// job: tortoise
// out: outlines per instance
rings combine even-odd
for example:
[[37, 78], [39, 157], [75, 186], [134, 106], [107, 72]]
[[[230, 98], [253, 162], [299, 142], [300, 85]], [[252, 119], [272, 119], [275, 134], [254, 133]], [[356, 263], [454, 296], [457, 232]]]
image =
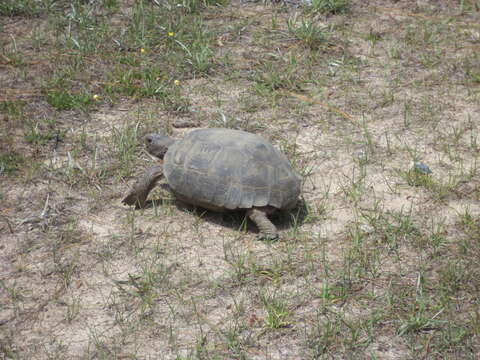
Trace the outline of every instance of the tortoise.
[[121, 201], [127, 205], [134, 205], [138, 208], [145, 208], [147, 196], [159, 179], [164, 176], [174, 195], [183, 202], [215, 211], [245, 210], [247, 215], [258, 227], [261, 239], [278, 239], [278, 232], [274, 224], [268, 219], [268, 215], [279, 209], [290, 209], [295, 207], [300, 193], [301, 178], [292, 168], [285, 155], [260, 136], [240, 130], [217, 128], [192, 130], [182, 140], [176, 140], [162, 134], [150, 134], [145, 137], [147, 151], [152, 155], [164, 160], [162, 165], [153, 166], [137, 179], [127, 196]]

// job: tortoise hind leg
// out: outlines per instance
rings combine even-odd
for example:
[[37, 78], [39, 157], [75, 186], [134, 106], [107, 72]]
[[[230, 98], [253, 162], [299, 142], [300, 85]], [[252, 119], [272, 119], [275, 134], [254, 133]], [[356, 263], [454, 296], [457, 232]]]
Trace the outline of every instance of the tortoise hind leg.
[[259, 229], [260, 233], [260, 240], [278, 240], [278, 233], [277, 229], [273, 223], [268, 219], [267, 215], [271, 213], [271, 209], [267, 207], [263, 208], [254, 208], [247, 210], [247, 215], [256, 225]]
[[130, 191], [126, 197], [121, 201], [126, 205], [134, 205], [138, 208], [143, 208], [146, 204], [146, 200], [149, 193], [160, 179], [163, 177], [163, 166], [160, 165], [149, 168], [143, 176], [139, 177], [132, 187]]

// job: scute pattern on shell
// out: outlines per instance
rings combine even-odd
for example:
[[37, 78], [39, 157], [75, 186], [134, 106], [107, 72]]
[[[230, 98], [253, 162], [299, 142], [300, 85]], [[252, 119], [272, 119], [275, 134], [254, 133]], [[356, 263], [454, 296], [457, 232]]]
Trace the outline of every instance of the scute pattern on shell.
[[192, 204], [206, 207], [210, 206], [222, 209], [237, 209], [266, 206], [270, 206], [280, 209], [290, 208], [294, 206], [300, 193], [300, 178], [291, 167], [286, 156], [261, 137], [257, 135], [238, 130], [224, 129], [200, 129], [193, 131], [170, 147], [164, 158], [164, 174], [170, 186], [174, 192]]

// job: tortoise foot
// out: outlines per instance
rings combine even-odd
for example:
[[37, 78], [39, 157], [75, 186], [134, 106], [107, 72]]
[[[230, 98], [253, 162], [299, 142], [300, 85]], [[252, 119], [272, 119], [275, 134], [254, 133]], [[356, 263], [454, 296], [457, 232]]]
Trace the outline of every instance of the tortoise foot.
[[279, 236], [278, 233], [272, 234], [270, 234], [260, 233], [257, 237], [258, 240], [261, 241], [270, 242], [274, 242], [279, 240]]
[[163, 175], [163, 167], [160, 165], [156, 165], [147, 170], [144, 175], [137, 179], [137, 180], [133, 185], [128, 194], [122, 201], [123, 204], [131, 206], [135, 205], [137, 209], [139, 208], [143, 208], [146, 206], [147, 200], [148, 195], [153, 188], [157, 182]]
[[278, 234], [277, 229], [273, 223], [268, 219], [267, 215], [274, 211], [268, 207], [263, 207], [261, 208], [254, 208], [247, 210], [247, 215], [257, 226], [260, 232], [258, 239], [265, 241], [274, 241], [278, 239]]
[[132, 206], [134, 205], [137, 209], [145, 207], [146, 203], [145, 199], [142, 200], [138, 195], [136, 192], [131, 191], [122, 201], [123, 204], [128, 206]]

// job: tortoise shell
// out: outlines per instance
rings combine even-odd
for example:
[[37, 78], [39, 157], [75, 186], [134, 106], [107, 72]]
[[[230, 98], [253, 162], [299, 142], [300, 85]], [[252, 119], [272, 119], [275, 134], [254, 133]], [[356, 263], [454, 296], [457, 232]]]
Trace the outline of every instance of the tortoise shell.
[[245, 209], [256, 207], [270, 206], [279, 209], [286, 209], [294, 207], [300, 193], [300, 177], [292, 168], [285, 155], [260, 136], [239, 130], [213, 129], [200, 129], [192, 131], [182, 139], [177, 141], [170, 146], [164, 158], [164, 175], [169, 185], [175, 194], [185, 201], [197, 205], [216, 210], [232, 209]]

